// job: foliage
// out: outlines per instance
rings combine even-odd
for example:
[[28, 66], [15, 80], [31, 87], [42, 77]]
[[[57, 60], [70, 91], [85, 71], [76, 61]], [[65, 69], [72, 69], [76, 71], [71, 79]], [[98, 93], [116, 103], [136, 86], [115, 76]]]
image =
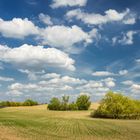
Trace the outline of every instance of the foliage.
[[110, 93], [109, 91], [101, 101], [100, 105], [98, 109], [92, 113], [92, 116], [95, 117], [107, 118], [122, 119], [136, 119], [140, 118], [140, 101], [134, 100], [131, 99], [119, 93], [113, 93], [111, 90]]
[[89, 101], [90, 99], [90, 97], [86, 95], [81, 95], [77, 98], [76, 103], [79, 111], [80, 110], [88, 110], [89, 106], [90, 108], [91, 102]]
[[48, 109], [51, 110], [60, 110], [61, 104], [58, 98], [55, 97], [51, 99], [50, 104], [48, 104]]
[[37, 102], [30, 99], [28, 99], [23, 102], [23, 106], [29, 106], [38, 105], [38, 103]]
[[77, 101], [75, 102], [69, 103], [69, 96], [62, 96], [62, 100], [61, 101], [57, 98], [52, 98], [49, 104], [48, 105], [48, 109], [51, 110], [59, 110], [63, 111], [70, 110], [88, 110], [89, 107], [91, 103], [89, 100], [91, 98], [85, 95], [80, 95], [77, 99]]
[[69, 103], [69, 96], [62, 96], [62, 100], [60, 110], [69, 110], [69, 106], [68, 101]]
[[25, 100], [27, 101], [22, 102], [18, 102], [8, 101], [4, 101], [0, 102], [0, 106], [3, 107], [10, 107], [23, 106], [29, 106], [38, 105], [38, 102], [34, 101], [30, 99]]
[[73, 102], [69, 104], [69, 110], [78, 110], [77, 104], [74, 102]]

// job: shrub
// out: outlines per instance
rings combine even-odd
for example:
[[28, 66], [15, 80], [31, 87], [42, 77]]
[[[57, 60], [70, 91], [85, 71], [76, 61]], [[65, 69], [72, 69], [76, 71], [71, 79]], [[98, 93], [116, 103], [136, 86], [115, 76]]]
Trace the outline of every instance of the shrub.
[[38, 105], [38, 103], [37, 102], [30, 99], [28, 99], [23, 102], [23, 106], [31, 106]]
[[48, 105], [48, 109], [51, 110], [64, 110], [62, 111], [69, 110], [87, 110], [89, 107], [91, 103], [90, 100], [89, 102], [90, 97], [85, 95], [82, 95], [78, 97], [76, 102], [69, 103], [69, 96], [62, 96], [62, 100], [61, 101], [57, 98], [52, 98], [49, 104]]
[[80, 110], [88, 110], [88, 109], [90, 106], [91, 102], [89, 101], [90, 99], [90, 97], [86, 95], [81, 95], [77, 98], [76, 103], [79, 111]]
[[55, 97], [51, 99], [50, 104], [48, 104], [48, 109], [51, 110], [60, 110], [61, 104], [60, 100], [57, 98]]
[[62, 101], [60, 106], [60, 110], [69, 110], [69, 105], [68, 104], [69, 100], [69, 96], [62, 96]]
[[8, 101], [2, 101], [0, 104], [2, 106], [7, 107], [5, 106], [10, 106], [10, 102]]
[[126, 118], [131, 119], [135, 119], [140, 118], [140, 102], [136, 100], [133, 100], [127, 97], [126, 97], [119, 93], [113, 93], [111, 90], [110, 93], [109, 91], [101, 101], [99, 108], [92, 113], [92, 117], [110, 118], [119, 119], [128, 119]]
[[9, 107], [12, 106], [10, 107], [14, 106], [12, 107], [17, 106], [29, 106], [38, 105], [38, 102], [34, 101], [30, 99], [28, 99], [23, 102], [18, 102], [8, 101], [4, 101], [0, 102], [0, 106], [3, 107]]
[[69, 104], [69, 110], [78, 110], [77, 104], [73, 102]]

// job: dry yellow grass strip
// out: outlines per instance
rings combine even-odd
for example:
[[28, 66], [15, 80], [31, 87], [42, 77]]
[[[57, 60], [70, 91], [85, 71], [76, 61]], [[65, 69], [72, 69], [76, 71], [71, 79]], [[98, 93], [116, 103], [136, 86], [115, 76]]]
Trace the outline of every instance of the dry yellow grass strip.
[[28, 140], [25, 138], [20, 137], [17, 131], [10, 128], [4, 126], [0, 126], [0, 140]]
[[93, 103], [91, 103], [90, 109], [92, 109], [96, 110], [99, 106], [100, 104], [97, 102]]

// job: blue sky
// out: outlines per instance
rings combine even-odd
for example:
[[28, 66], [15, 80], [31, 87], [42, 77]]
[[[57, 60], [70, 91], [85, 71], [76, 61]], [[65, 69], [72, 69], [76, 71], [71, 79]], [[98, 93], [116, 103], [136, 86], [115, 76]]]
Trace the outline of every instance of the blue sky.
[[91, 96], [91, 100], [96, 101], [101, 99], [107, 91], [112, 90], [117, 92], [121, 92], [125, 95], [132, 97], [136, 99], [140, 99], [140, 50], [139, 46], [140, 42], [140, 2], [137, 0], [128, 0], [124, 1], [120, 0], [97, 0], [99, 1], [91, 0], [20, 0], [15, 0], [11, 1], [7, 0], [1, 0], [0, 3], [0, 90], [0, 100], [12, 100], [21, 101], [28, 98], [32, 98], [40, 102], [48, 102], [50, 98], [55, 96], [60, 97], [63, 95], [69, 95], [73, 101], [79, 94], [87, 94]]

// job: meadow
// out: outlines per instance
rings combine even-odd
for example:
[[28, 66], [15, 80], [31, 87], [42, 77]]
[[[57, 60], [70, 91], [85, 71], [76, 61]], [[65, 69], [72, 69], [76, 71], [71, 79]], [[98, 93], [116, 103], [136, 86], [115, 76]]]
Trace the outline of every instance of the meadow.
[[47, 105], [41, 105], [29, 107], [11, 107], [1, 108], [0, 111], [0, 140], [133, 140], [139, 140], [140, 136], [140, 120], [124, 120], [102, 119], [98, 119], [92, 118], [91, 119], [90, 114], [93, 108], [97, 108], [99, 104], [92, 104], [90, 109], [87, 111], [51, 111], [47, 110]]

